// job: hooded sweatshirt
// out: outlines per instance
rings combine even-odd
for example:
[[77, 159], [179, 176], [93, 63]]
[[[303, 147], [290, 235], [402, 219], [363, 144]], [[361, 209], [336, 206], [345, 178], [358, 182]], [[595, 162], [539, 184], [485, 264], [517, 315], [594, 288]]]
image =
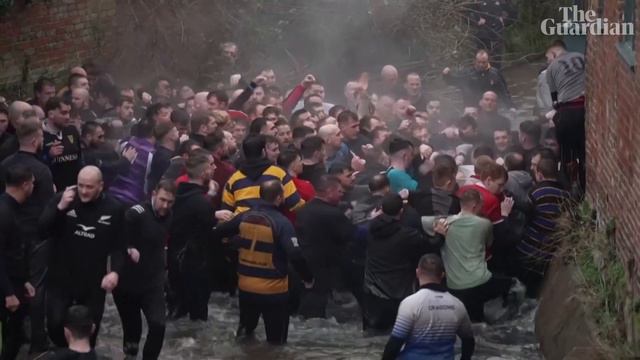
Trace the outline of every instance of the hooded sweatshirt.
[[427, 252], [434, 251], [428, 237], [424, 234], [412, 228], [402, 225], [400, 221], [383, 214], [371, 221], [370, 232], [367, 244], [367, 253], [365, 269], [365, 290], [379, 298], [401, 300], [413, 293], [413, 287], [415, 276], [415, 268], [420, 257]]
[[285, 209], [293, 211], [302, 206], [305, 202], [300, 196], [292, 179], [283, 168], [273, 165], [265, 158], [258, 159], [247, 159], [245, 163], [230, 177], [224, 188], [222, 199], [222, 208], [233, 211], [237, 214], [244, 212], [258, 205], [260, 199], [259, 188], [261, 183], [271, 180], [279, 180], [282, 184], [284, 188], [284, 194], [285, 200], [283, 205]]

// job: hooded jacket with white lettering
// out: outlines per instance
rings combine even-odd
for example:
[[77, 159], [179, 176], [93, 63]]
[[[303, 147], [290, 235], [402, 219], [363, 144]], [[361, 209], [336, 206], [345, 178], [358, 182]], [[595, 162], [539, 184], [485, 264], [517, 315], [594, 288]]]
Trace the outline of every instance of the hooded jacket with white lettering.
[[39, 229], [42, 238], [52, 238], [52, 251], [49, 269], [49, 278], [50, 284], [72, 291], [100, 288], [102, 278], [107, 272], [107, 262], [110, 257], [110, 270], [121, 273], [123, 267], [126, 251], [124, 239], [122, 235], [123, 223], [123, 208], [117, 200], [103, 193], [94, 201], [87, 203], [82, 203], [77, 195], [74, 201], [63, 211], [58, 210], [57, 206], [63, 193], [55, 195], [40, 217]]

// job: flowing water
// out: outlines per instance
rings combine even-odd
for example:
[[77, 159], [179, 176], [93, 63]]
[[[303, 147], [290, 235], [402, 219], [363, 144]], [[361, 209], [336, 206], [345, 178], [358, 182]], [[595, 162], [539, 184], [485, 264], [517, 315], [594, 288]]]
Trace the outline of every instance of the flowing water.
[[[221, 294], [213, 294], [209, 306], [209, 320], [205, 322], [193, 322], [184, 319], [167, 323], [167, 330], [161, 358], [178, 360], [201, 359], [380, 359], [388, 336], [365, 337], [361, 331], [359, 310], [354, 301], [339, 306], [335, 305], [328, 309], [330, 319], [316, 319], [305, 321], [295, 318], [291, 319], [288, 345], [281, 347], [273, 347], [265, 344], [264, 330], [261, 324], [256, 331], [255, 339], [236, 342], [234, 334], [238, 321], [237, 299]], [[536, 305], [534, 300], [523, 300], [517, 309], [491, 325], [484, 323], [473, 325], [476, 336], [476, 350], [474, 359], [494, 359], [529, 360], [542, 359], [533, 330], [533, 321]], [[506, 73], [514, 99], [519, 106], [519, 112], [514, 127], [521, 121], [531, 118], [535, 99], [536, 76], [541, 64], [527, 64], [511, 68]], [[122, 359], [120, 319], [110, 296], [107, 303], [98, 346], [99, 353], [109, 358]], [[496, 313], [501, 306], [494, 306], [490, 312]]]

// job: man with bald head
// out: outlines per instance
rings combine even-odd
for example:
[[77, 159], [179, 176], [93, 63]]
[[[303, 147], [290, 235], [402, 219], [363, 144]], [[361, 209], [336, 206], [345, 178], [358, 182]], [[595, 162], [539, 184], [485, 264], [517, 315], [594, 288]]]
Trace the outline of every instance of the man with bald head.
[[209, 92], [205, 91], [203, 91], [195, 94], [194, 99], [194, 110], [193, 108], [194, 113], [201, 111], [208, 111], [208, 103], [207, 99]]
[[104, 185], [101, 171], [96, 166], [86, 166], [77, 175], [77, 185], [67, 187], [53, 198], [40, 217], [39, 228], [41, 234], [52, 236], [52, 247], [48, 279], [48, 292], [47, 321], [50, 337], [57, 347], [67, 347], [63, 329], [64, 317], [67, 308], [74, 304], [87, 306], [91, 311], [96, 328], [91, 339], [91, 344], [94, 348], [103, 312], [106, 292], [110, 292], [118, 285], [119, 275], [123, 269], [126, 250], [121, 231], [123, 227], [123, 209], [119, 202], [102, 191]]
[[83, 88], [76, 88], [71, 91], [72, 107], [72, 112], [79, 114], [80, 117], [83, 123], [97, 120], [97, 115], [89, 108], [90, 102], [90, 95], [88, 90]]
[[377, 91], [379, 95], [391, 95], [396, 96], [400, 90], [398, 82], [399, 77], [398, 70], [392, 65], [385, 65], [382, 69], [380, 75], [380, 82]]
[[478, 50], [475, 57], [473, 66], [456, 73], [452, 73], [449, 67], [445, 68], [442, 73], [446, 83], [460, 88], [465, 106], [476, 106], [484, 93], [488, 91], [492, 91], [498, 95], [501, 107], [508, 108], [516, 108], [511, 98], [506, 81], [498, 68], [492, 66], [489, 60], [489, 53], [485, 50]]
[[479, 133], [484, 139], [487, 144], [491, 144], [493, 140], [494, 131], [502, 129], [511, 130], [511, 125], [510, 120], [498, 113], [498, 105], [499, 97], [494, 91], [488, 91], [483, 94], [479, 104], [478, 118], [477, 120]]
[[407, 99], [418, 111], [425, 111], [427, 103], [427, 98], [426, 93], [423, 88], [422, 79], [418, 73], [413, 72], [408, 74], [405, 79], [403, 97]]
[[325, 160], [325, 164], [327, 171], [335, 163], [350, 163], [351, 157], [348, 147], [343, 141], [343, 135], [338, 125], [328, 124], [322, 126], [318, 131], [318, 135], [324, 140], [326, 157]]

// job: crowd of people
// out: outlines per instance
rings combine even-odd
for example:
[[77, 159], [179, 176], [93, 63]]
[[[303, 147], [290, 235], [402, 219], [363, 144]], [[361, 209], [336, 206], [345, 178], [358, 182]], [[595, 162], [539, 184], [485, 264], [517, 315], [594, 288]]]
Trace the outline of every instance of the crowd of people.
[[[0, 197], [0, 290], [2, 294], [2, 359], [14, 359], [28, 338], [32, 354], [44, 353], [45, 359], [93, 358], [107, 293], [112, 293], [123, 327], [123, 353], [129, 358], [158, 359], [162, 349], [167, 318], [207, 321], [212, 290], [238, 297], [240, 315], [237, 337], [251, 336], [262, 316], [269, 344], [286, 344], [290, 315], [306, 318], [327, 317], [327, 308], [339, 293], [351, 292], [360, 306], [364, 332], [391, 335], [383, 359], [452, 356], [457, 335], [462, 339], [462, 359], [470, 359], [474, 346], [471, 322], [484, 321], [484, 303], [500, 296], [509, 307], [511, 290], [518, 278], [535, 298], [555, 249], [554, 234], [558, 217], [584, 185], [584, 58], [556, 42], [546, 52], [550, 65], [540, 80], [541, 119], [514, 122], [503, 115], [516, 109], [501, 71], [492, 65], [489, 51], [478, 50], [470, 68], [457, 73], [446, 67], [441, 74], [446, 82], [460, 89], [464, 106], [456, 113], [446, 113], [418, 73], [401, 74], [393, 65], [385, 65], [378, 76], [363, 75], [346, 83], [340, 104], [330, 104], [322, 82], [311, 73], [286, 92], [270, 67], [251, 80], [231, 70], [221, 87], [198, 91], [163, 76], [146, 89], [116, 83], [96, 66], [73, 67], [64, 88], [44, 76], [36, 81], [32, 98], [0, 107], [0, 165], [3, 193]], [[221, 47], [232, 65], [239, 52], [236, 45], [228, 42]], [[143, 314], [148, 325], [146, 341], [140, 351]], [[22, 325], [30, 318], [30, 335]]]

